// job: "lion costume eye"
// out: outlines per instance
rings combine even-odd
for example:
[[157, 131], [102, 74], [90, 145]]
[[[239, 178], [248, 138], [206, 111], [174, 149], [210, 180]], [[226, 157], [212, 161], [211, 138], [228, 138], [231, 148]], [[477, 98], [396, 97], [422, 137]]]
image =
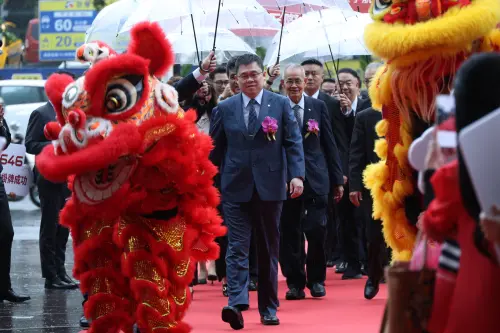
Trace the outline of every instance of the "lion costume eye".
[[133, 108], [142, 95], [144, 87], [143, 82], [143, 77], [136, 75], [129, 75], [117, 79], [110, 82], [106, 91], [105, 104], [106, 111], [111, 114], [119, 114], [127, 111]]
[[389, 11], [392, 5], [393, 1], [391, 0], [373, 0], [372, 3], [371, 13], [374, 20], [378, 20], [382, 19], [385, 14]]

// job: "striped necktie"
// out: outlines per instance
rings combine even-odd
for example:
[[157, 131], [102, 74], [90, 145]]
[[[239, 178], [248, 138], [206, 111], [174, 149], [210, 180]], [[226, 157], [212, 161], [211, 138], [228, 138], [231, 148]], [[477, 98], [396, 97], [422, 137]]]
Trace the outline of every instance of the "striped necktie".
[[248, 125], [248, 132], [249, 134], [253, 134], [255, 131], [255, 130], [257, 123], [257, 116], [255, 108], [255, 104], [257, 104], [256, 100], [255, 99], [251, 99], [248, 105], [249, 110]]
[[294, 116], [295, 114], [296, 119], [300, 129], [302, 128], [302, 121], [301, 117], [300, 112], [301, 107], [297, 104], [293, 106]]

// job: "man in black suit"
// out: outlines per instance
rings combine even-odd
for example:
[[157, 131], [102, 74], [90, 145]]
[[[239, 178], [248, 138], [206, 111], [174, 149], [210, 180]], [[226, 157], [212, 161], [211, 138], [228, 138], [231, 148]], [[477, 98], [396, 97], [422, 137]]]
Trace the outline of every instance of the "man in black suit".
[[381, 112], [369, 108], [359, 113], [356, 117], [350, 149], [349, 198], [352, 204], [357, 207], [361, 211], [365, 225], [368, 244], [368, 279], [365, 286], [364, 295], [366, 299], [372, 299], [379, 292], [379, 284], [383, 276], [383, 267], [387, 259], [387, 247], [383, 238], [381, 221], [372, 219], [372, 211], [373, 201], [369, 191], [364, 187], [362, 174], [365, 168], [371, 164], [376, 163], [380, 160], [374, 151], [375, 142], [378, 138], [375, 129], [376, 124], [383, 118]]
[[[341, 240], [343, 243], [344, 257], [346, 267], [342, 279], [357, 279], [362, 277], [362, 265], [361, 260], [363, 259], [365, 246], [363, 238], [364, 229], [362, 216], [357, 216], [356, 207], [352, 204], [347, 195], [340, 202], [338, 206], [339, 210], [339, 221]], [[360, 92], [361, 80], [357, 72], [349, 68], [343, 68], [338, 71], [339, 83], [340, 121], [342, 121], [348, 144], [344, 163], [346, 174], [349, 172], [349, 147], [351, 140], [356, 114], [361, 111], [371, 106], [371, 101], [360, 99]], [[349, 186], [345, 189], [348, 190]]]
[[[310, 97], [304, 96], [305, 78], [305, 72], [303, 67], [298, 65], [291, 65], [284, 71], [285, 88], [301, 132], [304, 152], [306, 173], [303, 196], [294, 199], [290, 198], [284, 202], [281, 218], [281, 233], [280, 262], [282, 271], [287, 280], [288, 290], [286, 294], [286, 300], [297, 300], [305, 298], [305, 287], [309, 287], [312, 297], [322, 297], [326, 295], [324, 284], [326, 277], [326, 258], [325, 249], [327, 217], [328, 195], [332, 194], [337, 202], [343, 195], [343, 173], [337, 148], [331, 127], [331, 123], [325, 103]], [[305, 252], [305, 242], [304, 233], [308, 243], [307, 256]]]
[[[35, 165], [34, 171], [35, 177], [39, 192], [41, 207], [41, 216], [39, 242], [42, 276], [45, 280], [45, 289], [76, 289], [78, 286], [67, 273], [65, 267], [65, 257], [66, 247], [69, 235], [69, 230], [59, 224], [59, 214], [70, 194], [69, 190], [66, 183], [52, 183], [39, 174]], [[54, 109], [49, 101], [46, 104], [33, 111], [30, 116], [26, 134], [25, 144], [27, 153], [35, 155], [40, 154], [44, 147], [52, 143], [45, 137], [44, 130], [45, 125], [50, 122], [56, 120], [56, 114]], [[60, 72], [71, 76], [73, 74], [66, 72]]]
[[[29, 300], [30, 296], [21, 296], [15, 293], [12, 288], [10, 276], [11, 260], [11, 253], [14, 234], [7, 194], [4, 185], [2, 178], [0, 176], [0, 303], [3, 303], [4, 300], [15, 303], [19, 303]], [[11, 141], [11, 134], [8, 126], [4, 118], [4, 101], [0, 96], [0, 138], [4, 139], [0, 144], [0, 153], [10, 145]], [[3, 166], [0, 162], [0, 175], [2, 172]]]
[[[308, 59], [301, 63], [305, 71], [306, 79], [306, 85], [303, 92], [308, 96], [323, 101], [326, 105], [332, 125], [332, 130], [340, 156], [344, 179], [344, 184], [346, 183], [348, 171], [348, 151], [350, 142], [345, 127], [345, 120], [341, 113], [339, 101], [322, 91], [320, 89], [324, 81], [324, 71], [323, 64], [319, 61], [315, 59]], [[334, 201], [332, 196], [329, 196], [327, 232], [326, 248], [327, 266], [332, 267], [337, 263], [337, 272], [343, 273], [345, 269], [343, 244], [342, 244], [339, 231], [338, 208]]]

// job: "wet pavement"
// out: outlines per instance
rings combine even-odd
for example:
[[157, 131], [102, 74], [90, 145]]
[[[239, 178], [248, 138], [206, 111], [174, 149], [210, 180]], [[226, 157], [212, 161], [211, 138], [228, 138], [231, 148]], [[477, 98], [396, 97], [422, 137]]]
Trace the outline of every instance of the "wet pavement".
[[[15, 232], [12, 256], [11, 278], [13, 287], [16, 292], [30, 295], [32, 299], [24, 304], [13, 304], [6, 302], [0, 305], [0, 332], [41, 333], [74, 333], [79, 332], [79, 320], [82, 314], [82, 296], [78, 290], [57, 291], [44, 289], [44, 280], [41, 276], [40, 260], [38, 246], [38, 236], [40, 217], [40, 211], [27, 198], [22, 201], [10, 203], [12, 219]], [[72, 272], [73, 258], [72, 247], [70, 238], [67, 248], [66, 270]]]

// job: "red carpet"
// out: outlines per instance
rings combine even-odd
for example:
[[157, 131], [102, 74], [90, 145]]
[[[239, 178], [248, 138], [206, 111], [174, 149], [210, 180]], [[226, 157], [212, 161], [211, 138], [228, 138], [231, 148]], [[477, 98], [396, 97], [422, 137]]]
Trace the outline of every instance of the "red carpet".
[[[301, 301], [285, 301], [284, 296], [287, 289], [286, 284], [282, 277], [279, 285], [280, 305], [278, 316], [281, 322], [281, 326], [268, 327], [261, 325], [257, 305], [257, 293], [251, 292], [250, 310], [243, 313], [245, 321], [245, 327], [243, 331], [262, 331], [290, 333], [331, 333], [338, 332], [361, 333], [378, 333], [381, 321], [387, 293], [385, 285], [381, 285], [381, 289], [377, 297], [370, 301], [364, 299], [363, 292], [366, 279], [346, 281], [341, 281], [341, 275], [334, 273], [333, 269], [329, 269], [326, 286], [327, 296], [320, 299], [312, 299], [306, 290], [307, 298]], [[193, 326], [193, 332], [207, 333], [226, 332], [234, 331], [227, 324], [222, 322], [220, 318], [221, 308], [227, 304], [227, 299], [222, 296], [220, 282], [213, 285], [195, 286], [194, 300], [188, 312], [186, 321]]]
[[[245, 326], [243, 332], [250, 331], [255, 332], [259, 331], [291, 333], [333, 333], [337, 332], [360, 333], [378, 333], [387, 296], [386, 285], [381, 285], [380, 292], [374, 299], [369, 301], [364, 299], [363, 293], [366, 277], [361, 280], [342, 281], [340, 274], [335, 274], [333, 269], [328, 269], [328, 275], [326, 284], [327, 296], [320, 299], [312, 299], [306, 290], [307, 298], [301, 301], [285, 301], [284, 296], [287, 289], [284, 279], [280, 276], [279, 290], [280, 300], [280, 307], [278, 314], [281, 322], [281, 326], [273, 326], [267, 327], [260, 324], [260, 319], [257, 307], [257, 292], [251, 292], [251, 302], [249, 311], [244, 312]], [[186, 321], [193, 326], [193, 332], [206, 333], [233, 332], [229, 325], [221, 321], [221, 308], [227, 304], [227, 298], [222, 296], [220, 282], [213, 285], [195, 286], [194, 300], [188, 312]]]

